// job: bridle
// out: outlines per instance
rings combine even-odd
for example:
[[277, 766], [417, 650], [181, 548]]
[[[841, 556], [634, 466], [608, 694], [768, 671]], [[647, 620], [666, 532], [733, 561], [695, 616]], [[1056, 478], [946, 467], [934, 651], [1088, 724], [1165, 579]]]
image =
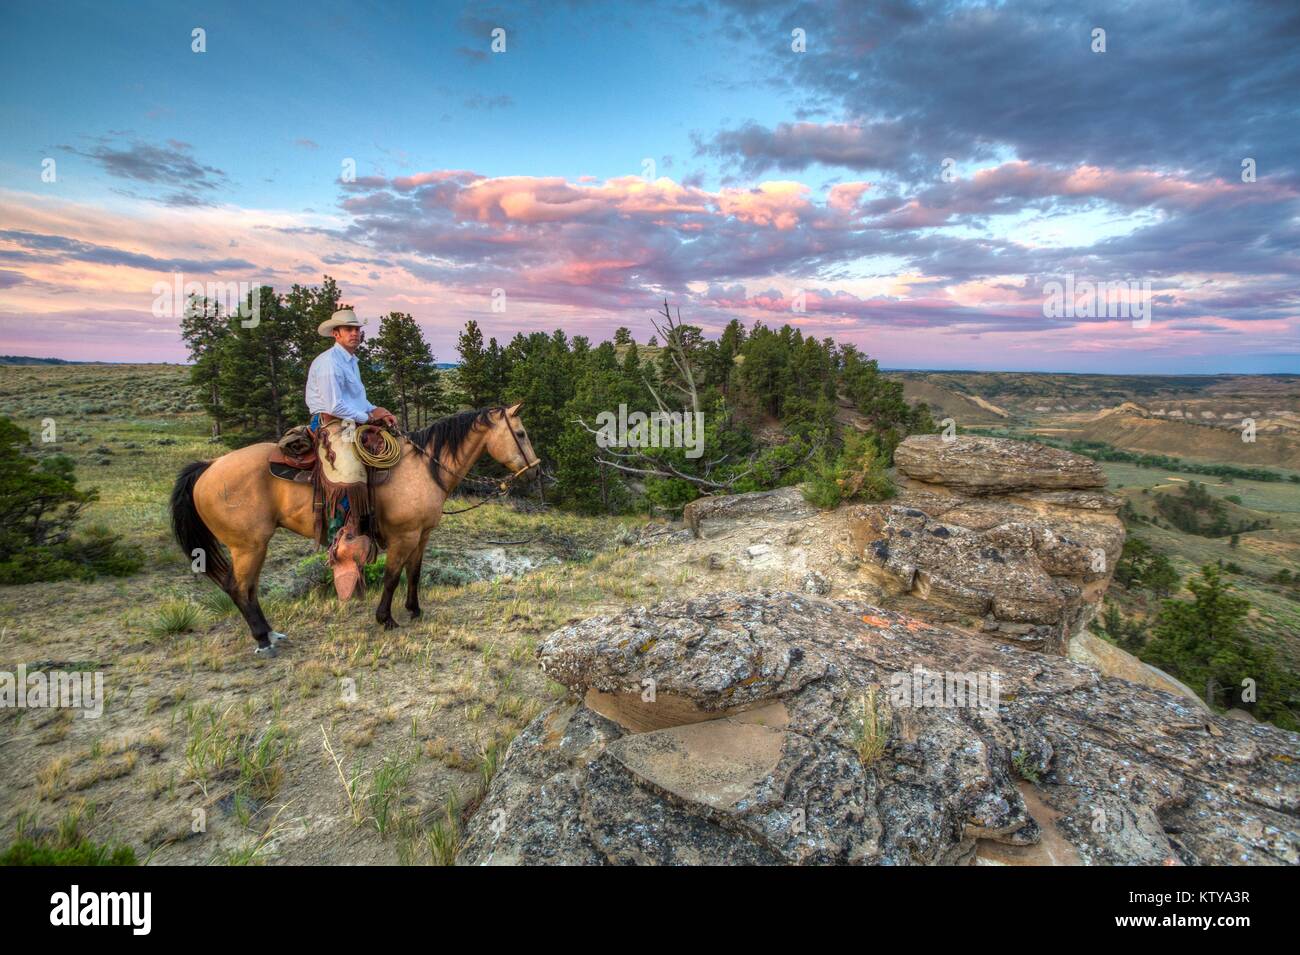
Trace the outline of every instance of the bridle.
[[[506, 409], [501, 408], [503, 419], [514, 441], [522, 459], [527, 463], [504, 479], [498, 482], [470, 479], [467, 468], [465, 475], [459, 475], [433, 456], [431, 448], [420, 448], [413, 443], [421, 457], [427, 455], [430, 462], [455, 478], [457, 486], [464, 483], [497, 484], [497, 490], [493, 494], [476, 504], [469, 507], [450, 511], [443, 510], [443, 515], [463, 513], [476, 508], [508, 493], [513, 483], [524, 474], [541, 465], [540, 457], [528, 463], [528, 455], [523, 448], [521, 440], [511, 424], [509, 414]], [[409, 434], [402, 434], [409, 441]]]
[[502, 412], [504, 420], [520, 454], [521, 459], [528, 463], [513, 473], [503, 484], [507, 489], [509, 484], [522, 475], [536, 467], [540, 467], [541, 463], [540, 458], [530, 462], [518, 434], [510, 424], [509, 414], [503, 407]]

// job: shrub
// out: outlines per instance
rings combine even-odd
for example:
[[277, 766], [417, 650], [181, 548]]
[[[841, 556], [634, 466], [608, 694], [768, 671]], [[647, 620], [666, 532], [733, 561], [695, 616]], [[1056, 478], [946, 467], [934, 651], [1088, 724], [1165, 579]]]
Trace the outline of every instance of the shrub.
[[1156, 550], [1141, 538], [1130, 536], [1124, 544], [1121, 556], [1115, 567], [1115, 579], [1128, 589], [1146, 589], [1159, 596], [1167, 596], [1178, 589], [1180, 578], [1172, 563], [1166, 555]]
[[0, 561], [0, 584], [11, 585], [73, 578], [90, 581], [99, 576], [123, 577], [136, 573], [144, 564], [144, 554], [138, 546], [121, 544], [121, 537], [100, 526], [92, 526], [80, 537], [75, 537], [57, 544], [31, 548], [12, 555], [9, 560]]
[[117, 844], [103, 844], [92, 842], [83, 833], [83, 822], [94, 816], [92, 808], [86, 815], [80, 810], [71, 811], [60, 820], [55, 828], [30, 835], [24, 831], [26, 827], [21, 817], [15, 835], [15, 841], [0, 852], [0, 866], [126, 866], [139, 864], [134, 852], [129, 846]]
[[469, 571], [459, 567], [449, 566], [437, 562], [430, 564], [427, 560], [422, 576], [422, 584], [426, 585], [462, 587], [479, 579]]
[[824, 454], [809, 469], [811, 473], [803, 488], [803, 495], [808, 502], [824, 509], [833, 508], [845, 500], [877, 501], [892, 497], [894, 489], [886, 469], [885, 461], [873, 437], [855, 432], [848, 435], [839, 454], [832, 463]]
[[156, 635], [175, 635], [194, 630], [200, 618], [200, 609], [197, 604], [187, 600], [171, 600], [164, 603], [159, 609], [157, 617], [150, 631]]
[[[1157, 615], [1142, 658], [1177, 677], [1204, 694], [1205, 701], [1218, 708], [1238, 706], [1285, 729], [1295, 730], [1298, 725], [1293, 711], [1300, 689], [1294, 675], [1274, 662], [1272, 648], [1251, 640], [1243, 630], [1252, 604], [1234, 592], [1231, 583], [1222, 579], [1219, 567], [1206, 564], [1198, 577], [1190, 578], [1186, 584], [1194, 599], [1190, 601], [1174, 599], [1164, 601]], [[1259, 687], [1251, 699], [1237, 696], [1246, 679]]]
[[78, 490], [72, 459], [58, 454], [39, 461], [25, 452], [30, 440], [28, 433], [6, 418], [0, 418], [0, 584], [17, 584], [68, 578], [92, 579], [98, 575], [124, 576], [139, 570], [144, 558], [138, 548], [120, 546], [120, 538], [101, 526], [89, 527], [81, 537], [73, 538], [74, 527], [83, 508], [98, 497], [95, 490]]
[[322, 550], [299, 561], [293, 569], [285, 586], [285, 594], [292, 599], [299, 599], [315, 591], [325, 592], [330, 588], [332, 581], [332, 574], [327, 561], [327, 554]]
[[93, 843], [84, 839], [70, 846], [60, 847], [39, 844], [28, 840], [22, 840], [13, 844], [0, 854], [0, 866], [133, 866], [138, 864], [134, 851], [128, 846], [114, 846]]
[[375, 562], [365, 565], [363, 572], [365, 581], [367, 588], [373, 588], [381, 584], [383, 580], [386, 566], [386, 554], [381, 554]]

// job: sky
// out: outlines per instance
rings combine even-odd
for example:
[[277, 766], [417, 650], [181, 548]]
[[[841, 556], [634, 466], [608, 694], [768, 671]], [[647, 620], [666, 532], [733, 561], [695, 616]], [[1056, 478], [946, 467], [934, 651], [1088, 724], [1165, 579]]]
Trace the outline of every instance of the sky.
[[177, 320], [158, 294], [178, 282], [313, 285], [329, 274], [373, 331], [390, 310], [413, 314], [441, 361], [456, 361], [456, 336], [469, 318], [503, 343], [517, 332], [559, 328], [600, 341], [625, 325], [643, 342], [664, 299], [712, 337], [733, 317], [856, 344], [886, 367], [1170, 374], [1300, 372], [1300, 5], [1293, 2], [1094, 2], [600, 3], [193, 3], [177, 2], [5, 4], [0, 65], [0, 354], [110, 361], [185, 361]]

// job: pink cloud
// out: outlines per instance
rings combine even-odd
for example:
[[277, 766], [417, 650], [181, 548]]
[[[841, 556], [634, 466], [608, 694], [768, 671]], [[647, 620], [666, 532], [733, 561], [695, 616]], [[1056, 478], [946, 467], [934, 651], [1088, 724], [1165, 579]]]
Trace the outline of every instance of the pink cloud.
[[830, 191], [827, 202], [828, 207], [845, 214], [853, 212], [866, 191], [871, 188], [871, 184], [864, 181], [835, 184]]
[[773, 227], [779, 230], [793, 229], [813, 208], [807, 197], [809, 187], [801, 183], [789, 181], [763, 182], [753, 189], [724, 188], [716, 195], [716, 202], [720, 212], [751, 224]]
[[[711, 190], [662, 178], [485, 177], [467, 170], [429, 170], [389, 180], [378, 178], [342, 189], [337, 215], [217, 207], [177, 213], [152, 205], [74, 203], [37, 194], [0, 192], [0, 280], [5, 285], [0, 341], [8, 352], [87, 358], [183, 358], [175, 321], [150, 316], [151, 287], [161, 277], [148, 261], [236, 259], [253, 263], [255, 274], [218, 277], [267, 281], [281, 289], [332, 273], [365, 316], [400, 308], [423, 322], [439, 356], [453, 357], [456, 331], [471, 316], [499, 334], [558, 325], [601, 337], [667, 293], [701, 326], [718, 330], [731, 316], [791, 324], [863, 345], [890, 363], [916, 363], [922, 342], [936, 355], [951, 354], [953, 334], [988, 344], [961, 346], [959, 362], [1031, 355], [1034, 341], [1051, 354], [1131, 348], [1132, 330], [1112, 323], [1049, 321], [1042, 316], [1041, 275], [1097, 262], [1031, 250], [990, 232], [974, 239], [931, 236], [954, 215], [1016, 209], [1042, 198], [1096, 198], [1162, 208], [1173, 219], [1183, 210], [1287, 195], [1284, 185], [1190, 182], [1170, 174], [1120, 172], [1087, 166], [1061, 170], [1014, 161], [911, 197], [878, 197], [871, 182], [839, 182], [818, 198], [805, 182], [782, 180]], [[1158, 286], [1167, 314], [1156, 313], [1160, 354], [1266, 349], [1296, 331], [1293, 284], [1284, 274], [1204, 273], [1191, 268]], [[898, 274], [856, 273], [856, 263], [877, 258], [900, 260]], [[490, 313], [491, 289], [506, 288], [512, 313], [508, 323]], [[55, 240], [95, 244], [94, 256], [71, 254]], [[791, 296], [795, 287], [805, 288], [805, 312], [793, 312]], [[1239, 327], [1256, 335], [1224, 340]]]

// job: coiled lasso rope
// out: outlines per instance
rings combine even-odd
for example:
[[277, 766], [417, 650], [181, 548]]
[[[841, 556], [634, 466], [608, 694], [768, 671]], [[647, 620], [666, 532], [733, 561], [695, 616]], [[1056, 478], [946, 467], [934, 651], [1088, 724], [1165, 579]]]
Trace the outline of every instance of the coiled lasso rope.
[[[399, 462], [402, 452], [400, 440], [389, 430], [368, 424], [357, 425], [355, 432], [355, 448], [358, 458], [368, 466], [381, 469], [391, 468]], [[377, 431], [380, 435], [385, 449], [378, 454], [374, 454], [367, 449], [362, 439], [365, 431]]]

